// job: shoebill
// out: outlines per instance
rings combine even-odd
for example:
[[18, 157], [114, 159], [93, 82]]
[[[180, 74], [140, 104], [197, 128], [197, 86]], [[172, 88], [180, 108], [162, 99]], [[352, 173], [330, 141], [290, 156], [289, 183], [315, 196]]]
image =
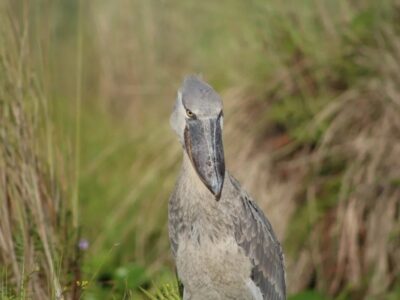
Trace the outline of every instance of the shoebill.
[[183, 148], [183, 164], [173, 193], [169, 201], [169, 233], [172, 251], [176, 264], [178, 276], [183, 285], [183, 300], [229, 299], [252, 300], [277, 300], [286, 299], [284, 261], [281, 247], [268, 220], [257, 205], [225, 168], [224, 154], [222, 138], [223, 122], [223, 108], [221, 99], [212, 87], [197, 77], [191, 76], [185, 79], [178, 93], [176, 101], [170, 120], [171, 126], [176, 133]]

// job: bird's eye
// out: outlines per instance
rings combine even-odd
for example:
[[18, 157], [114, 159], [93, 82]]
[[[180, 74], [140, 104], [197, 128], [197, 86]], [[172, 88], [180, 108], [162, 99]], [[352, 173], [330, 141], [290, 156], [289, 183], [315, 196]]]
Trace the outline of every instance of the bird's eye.
[[186, 113], [189, 118], [193, 118], [195, 116], [193, 112], [188, 109], [186, 109]]

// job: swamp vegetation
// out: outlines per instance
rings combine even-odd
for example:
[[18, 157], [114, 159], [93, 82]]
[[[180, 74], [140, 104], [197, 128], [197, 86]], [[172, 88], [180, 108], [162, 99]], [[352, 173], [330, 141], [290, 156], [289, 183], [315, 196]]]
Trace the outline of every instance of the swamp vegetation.
[[185, 74], [200, 73], [222, 94], [225, 107], [224, 139], [228, 167], [265, 211], [282, 242], [286, 259], [289, 300], [370, 299], [396, 300], [400, 297], [400, 2], [396, 0], [340, 0], [269, 1], [120, 0], [109, 1], [57, 0], [0, 0], [0, 299], [179, 299], [167, 231], [167, 204], [180, 164], [180, 150], [170, 129], [168, 120], [178, 87]]

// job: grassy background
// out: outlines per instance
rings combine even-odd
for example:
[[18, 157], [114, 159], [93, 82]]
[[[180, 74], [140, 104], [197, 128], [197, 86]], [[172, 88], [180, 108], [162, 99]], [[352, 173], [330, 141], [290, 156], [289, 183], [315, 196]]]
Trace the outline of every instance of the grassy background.
[[177, 89], [185, 73], [201, 73], [224, 97], [226, 123], [224, 135], [228, 167], [264, 209], [283, 243], [286, 258], [290, 299], [396, 299], [400, 297], [400, 92], [400, 2], [395, 0], [325, 1], [233, 1], [131, 0], [99, 1], [59, 0], [12, 1], [0, 0], [0, 27], [0, 296], [6, 299], [53, 299], [63, 294], [66, 299], [148, 299], [144, 290], [160, 299], [174, 289], [163, 287], [165, 283], [174, 284], [174, 268], [169, 250], [166, 209], [168, 196], [174, 184], [180, 161], [180, 148], [169, 128], [168, 119]]

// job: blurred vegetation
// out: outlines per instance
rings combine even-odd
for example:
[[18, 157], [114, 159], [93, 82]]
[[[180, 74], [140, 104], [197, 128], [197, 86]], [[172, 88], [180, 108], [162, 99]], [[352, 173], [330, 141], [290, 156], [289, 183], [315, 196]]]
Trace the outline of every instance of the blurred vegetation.
[[79, 290], [70, 285], [80, 277], [80, 256], [76, 249], [77, 227], [71, 226], [72, 218], [70, 203], [65, 199], [68, 193], [60, 180], [63, 175], [62, 167], [66, 164], [54, 142], [52, 131], [52, 123], [47, 99], [40, 72], [30, 58], [32, 54], [28, 46], [29, 40], [29, 12], [24, 8], [18, 9], [18, 18], [11, 18], [1, 9], [0, 14], [0, 175], [0, 299], [27, 299], [33, 297], [37, 299], [57, 299], [66, 291], [73, 297], [79, 297]]
[[62, 293], [68, 299], [176, 299], [174, 267], [170, 257], [167, 228], [167, 199], [175, 181], [180, 159], [179, 146], [169, 128], [168, 119], [178, 85], [186, 73], [200, 73], [223, 95], [226, 115], [225, 140], [228, 166], [265, 210], [283, 243], [286, 257], [290, 299], [398, 299], [400, 295], [400, 74], [400, 4], [397, 0], [324, 1], [311, 0], [301, 1], [223, 0], [219, 1], [145, 0], [86, 1], [80, 0], [0, 0], [0, 296], [6, 299], [24, 298], [51, 299]]

